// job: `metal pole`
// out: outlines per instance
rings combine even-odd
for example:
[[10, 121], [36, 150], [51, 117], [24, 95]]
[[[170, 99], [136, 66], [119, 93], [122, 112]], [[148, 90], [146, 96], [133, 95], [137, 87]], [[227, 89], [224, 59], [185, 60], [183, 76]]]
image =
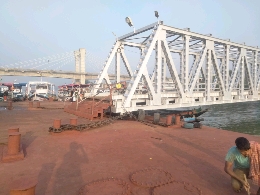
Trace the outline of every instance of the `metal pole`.
[[65, 108], [65, 96], [64, 89], [62, 89], [63, 93], [63, 98], [62, 96], [63, 100], [63, 104]]
[[75, 91], [75, 94], [76, 99], [77, 103], [76, 110], [78, 110], [78, 93], [76, 93], [78, 91]]
[[93, 115], [94, 103], [94, 97], [93, 95], [92, 104], [91, 113], [93, 117]]

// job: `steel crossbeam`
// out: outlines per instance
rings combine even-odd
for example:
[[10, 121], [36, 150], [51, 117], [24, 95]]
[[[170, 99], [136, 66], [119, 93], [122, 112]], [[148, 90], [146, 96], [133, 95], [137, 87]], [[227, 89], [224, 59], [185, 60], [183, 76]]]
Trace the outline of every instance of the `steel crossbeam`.
[[[101, 72], [96, 82], [94, 93], [104, 82], [111, 83], [120, 81], [120, 58], [121, 58], [130, 78], [127, 82], [126, 88], [123, 94], [113, 93], [112, 98], [114, 102], [112, 112], [135, 111], [139, 109], [149, 110], [156, 109], [171, 109], [175, 108], [228, 103], [260, 100], [260, 72], [259, 68], [260, 60], [260, 49], [242, 44], [216, 38], [211, 35], [205, 35], [164, 25], [162, 21], [159, 21], [118, 38], [112, 48]], [[135, 47], [141, 50], [138, 64], [136, 68], [124, 53], [124, 47]], [[115, 59], [115, 70], [116, 80], [109, 80], [108, 73], [108, 69], [114, 57]], [[139, 89], [144, 87], [148, 90], [141, 94]], [[150, 59], [154, 59], [153, 66], [148, 62]], [[147, 36], [147, 32], [150, 32], [150, 36]], [[141, 34], [146, 32], [146, 36]], [[141, 35], [141, 38], [136, 37]], [[130, 41], [135, 39], [135, 42]], [[178, 56], [177, 58], [172, 55]]]

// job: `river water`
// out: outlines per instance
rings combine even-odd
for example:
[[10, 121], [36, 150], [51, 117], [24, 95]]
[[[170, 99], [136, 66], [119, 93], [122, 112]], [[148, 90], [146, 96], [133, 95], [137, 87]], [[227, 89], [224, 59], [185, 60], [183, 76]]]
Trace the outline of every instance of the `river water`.
[[254, 135], [260, 135], [260, 101], [255, 101], [253, 102], [235, 103], [216, 105], [209, 106], [209, 111], [200, 116], [204, 119], [203, 124], [209, 126], [227, 130], [244, 133]]

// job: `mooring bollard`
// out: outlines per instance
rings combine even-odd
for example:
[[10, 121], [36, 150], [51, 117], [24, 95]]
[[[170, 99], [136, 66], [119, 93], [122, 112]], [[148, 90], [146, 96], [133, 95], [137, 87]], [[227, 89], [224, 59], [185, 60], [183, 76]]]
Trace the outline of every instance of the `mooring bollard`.
[[61, 119], [54, 119], [53, 126], [55, 129], [59, 129], [61, 125]]
[[77, 125], [77, 118], [71, 118], [70, 121], [70, 125]]
[[24, 155], [21, 143], [21, 133], [19, 133], [19, 128], [17, 127], [12, 127], [8, 129], [8, 143], [6, 147], [5, 145], [3, 149], [2, 162], [11, 162], [19, 160], [23, 160], [24, 159]]
[[175, 115], [176, 114], [172, 115], [172, 124], [175, 124]]
[[160, 120], [160, 113], [154, 113], [154, 121], [153, 119], [154, 123], [154, 124], [158, 124]]
[[175, 125], [180, 125], [180, 117], [182, 116], [178, 115], [175, 115]]
[[29, 108], [33, 108], [33, 102], [31, 101], [29, 101]]
[[38, 100], [37, 104], [37, 108], [41, 107], [40, 106], [40, 102]]
[[8, 130], [8, 134], [15, 132], [19, 132], [19, 127], [10, 127]]
[[8, 109], [10, 110], [14, 107], [12, 105], [12, 101], [8, 101]]
[[145, 110], [141, 109], [139, 109], [138, 112], [138, 120], [143, 121], [145, 118]]
[[16, 180], [12, 182], [11, 186], [10, 195], [35, 195], [35, 188], [38, 182], [37, 179], [26, 178], [23, 178]]
[[15, 155], [19, 153], [20, 151], [20, 145], [21, 133], [17, 132], [12, 132], [14, 133], [10, 133], [8, 139], [8, 155]]
[[169, 126], [172, 124], [172, 115], [168, 115], [166, 119], [166, 125]]

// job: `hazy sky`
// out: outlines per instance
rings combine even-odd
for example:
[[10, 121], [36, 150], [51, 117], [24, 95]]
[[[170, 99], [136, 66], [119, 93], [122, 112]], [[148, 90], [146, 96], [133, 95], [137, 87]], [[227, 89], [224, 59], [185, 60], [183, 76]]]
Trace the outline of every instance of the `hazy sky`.
[[[85, 48], [89, 52], [101, 59], [105, 59], [115, 39], [113, 32], [118, 36], [123, 35], [133, 30], [125, 23], [125, 16], [131, 17], [136, 29], [140, 28], [149, 24], [156, 22], [154, 15], [155, 10], [159, 11], [160, 19], [167, 25], [179, 28], [184, 28], [188, 27], [194, 32], [205, 34], [212, 33], [214, 37], [226, 39], [230, 38], [232, 42], [244, 43], [251, 46], [260, 46], [260, 0], [156, 0], [127, 0], [97, 0], [93, 1], [87, 0], [24, 0], [20, 1], [14, 0], [1, 0], [0, 11], [0, 66], [13, 63], [47, 56]], [[31, 78], [18, 77], [17, 81], [36, 80]], [[3, 77], [4, 82], [13, 81], [15, 77]], [[74, 63], [68, 65], [65, 69], [74, 70]]]

